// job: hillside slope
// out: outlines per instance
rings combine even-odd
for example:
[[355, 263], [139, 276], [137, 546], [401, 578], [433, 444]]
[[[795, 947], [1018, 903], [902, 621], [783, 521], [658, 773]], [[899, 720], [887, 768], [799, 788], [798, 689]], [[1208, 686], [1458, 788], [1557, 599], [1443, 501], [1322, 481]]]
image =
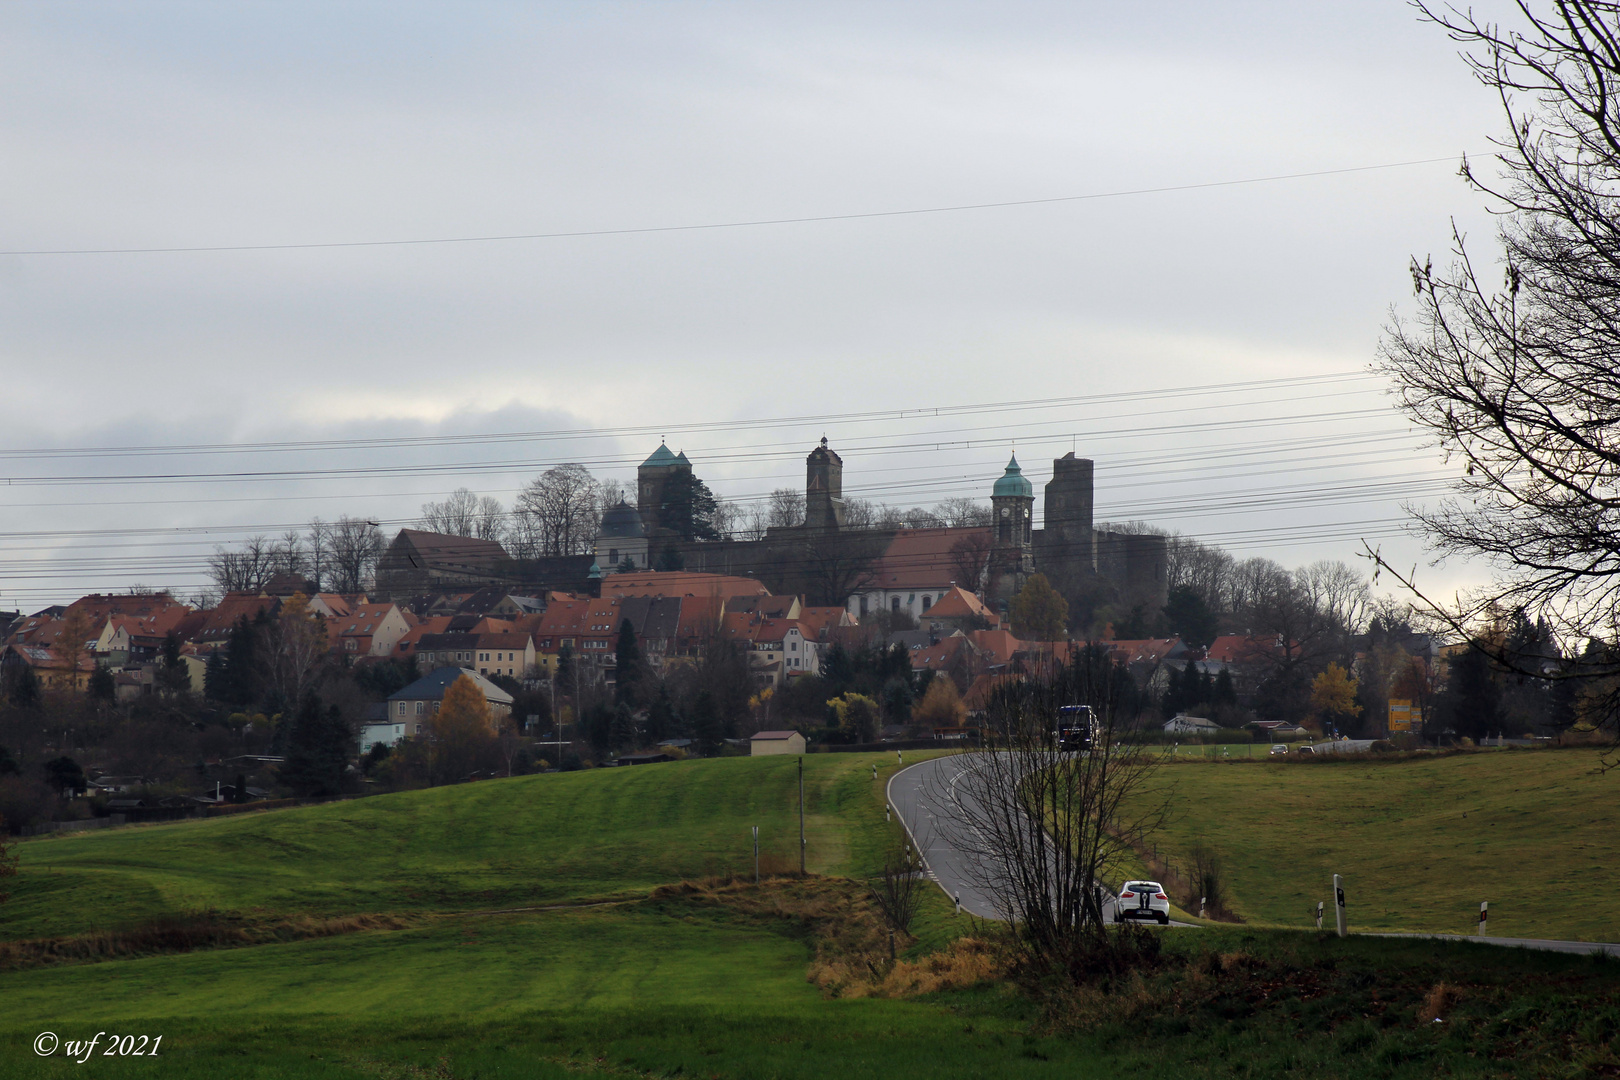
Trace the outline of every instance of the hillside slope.
[[[750, 826], [759, 825], [767, 864], [797, 869], [797, 758], [782, 757], [705, 760], [505, 779], [232, 817], [37, 839], [18, 845], [23, 867], [10, 902], [0, 907], [0, 940], [83, 933], [209, 909], [260, 916], [514, 907], [636, 894], [667, 882], [753, 868]], [[893, 756], [838, 754], [805, 757], [808, 869], [828, 873], [867, 873], [877, 865], [885, 836], [880, 784], [894, 764]], [[876, 785], [871, 770], [878, 762], [885, 766]]]
[[1159, 776], [1172, 799], [1173, 819], [1157, 843], [1180, 865], [1195, 842], [1213, 847], [1223, 859], [1230, 903], [1247, 921], [1306, 928], [1318, 899], [1331, 905], [1331, 875], [1344, 876], [1352, 929], [1471, 933], [1482, 901], [1489, 901], [1493, 935], [1620, 941], [1620, 853], [1613, 831], [1620, 814], [1620, 776], [1598, 773], [1591, 751], [1480, 752], [1435, 758], [1380, 762], [1375, 759], [1289, 763], [1186, 762], [1169, 765]]

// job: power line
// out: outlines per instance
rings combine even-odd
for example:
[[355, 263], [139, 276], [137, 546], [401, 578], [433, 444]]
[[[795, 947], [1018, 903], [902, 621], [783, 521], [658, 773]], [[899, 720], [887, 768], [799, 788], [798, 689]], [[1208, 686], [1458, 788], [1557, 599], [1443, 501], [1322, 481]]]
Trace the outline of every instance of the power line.
[[722, 230], [919, 216], [1068, 203], [1243, 186], [1401, 168], [1459, 160], [1460, 155], [1416, 160], [1186, 184], [1110, 191], [1075, 195], [905, 209], [676, 225], [495, 235], [355, 241], [333, 241], [269, 244], [202, 245], [126, 248], [35, 249], [0, 250], [4, 256], [48, 256], [249, 252], [441, 245], [591, 238]]
[[646, 436], [762, 428], [777, 428], [842, 423], [890, 422], [968, 414], [1023, 411], [1140, 400], [1236, 393], [1278, 387], [1382, 380], [1382, 376], [1368, 370], [1351, 370], [1308, 375], [1083, 395], [992, 402], [734, 420], [482, 433], [249, 442], [0, 449], [0, 457], [39, 458], [118, 455], [133, 456], [382, 449], [420, 446]]

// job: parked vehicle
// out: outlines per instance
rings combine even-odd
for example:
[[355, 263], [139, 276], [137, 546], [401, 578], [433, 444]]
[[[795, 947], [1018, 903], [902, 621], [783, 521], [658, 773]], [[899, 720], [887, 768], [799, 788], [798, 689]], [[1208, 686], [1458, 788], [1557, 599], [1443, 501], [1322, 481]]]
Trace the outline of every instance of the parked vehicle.
[[1272, 755], [1286, 755], [1288, 752], [1288, 747], [1283, 744], [1275, 744], [1271, 746], [1269, 753]]
[[1302, 754], [1309, 754], [1314, 755], [1316, 752], [1315, 747], [1311, 745], [1303, 745], [1297, 748], [1297, 751]]
[[1138, 880], [1125, 882], [1122, 886], [1115, 907], [1115, 923], [1121, 923], [1128, 919], [1133, 920], [1155, 919], [1162, 925], [1168, 925], [1170, 920], [1169, 909], [1169, 899], [1159, 882]]

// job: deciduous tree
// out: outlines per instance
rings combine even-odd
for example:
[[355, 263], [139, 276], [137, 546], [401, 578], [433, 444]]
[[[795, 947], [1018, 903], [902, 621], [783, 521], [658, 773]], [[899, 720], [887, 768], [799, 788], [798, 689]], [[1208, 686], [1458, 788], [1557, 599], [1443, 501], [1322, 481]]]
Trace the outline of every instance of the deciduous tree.
[[1046, 642], [1062, 640], [1067, 632], [1068, 604], [1043, 574], [1037, 573], [1032, 575], [1011, 602], [1008, 611], [1015, 633], [1022, 639]]
[[[1369, 552], [1383, 570], [1405, 583], [1456, 631], [1472, 636], [1492, 609], [1521, 609], [1548, 621], [1573, 652], [1586, 636], [1614, 639], [1620, 602], [1620, 371], [1620, 85], [1620, 9], [1608, 2], [1561, 0], [1543, 15], [1520, 3], [1517, 24], [1483, 21], [1469, 10], [1419, 3], [1424, 14], [1463, 47], [1471, 73], [1500, 103], [1503, 125], [1490, 171], [1464, 159], [1462, 177], [1499, 210], [1495, 253], [1484, 259], [1456, 231], [1449, 264], [1436, 267], [1431, 257], [1411, 260], [1417, 310], [1414, 319], [1394, 321], [1380, 346], [1381, 368], [1395, 384], [1402, 408], [1459, 467], [1453, 499], [1416, 515], [1439, 552], [1486, 559], [1495, 571], [1495, 583], [1449, 602], [1428, 599], [1409, 575]], [[1573, 661], [1555, 675], [1578, 678], [1620, 672], [1606, 652], [1595, 670]], [[1512, 664], [1499, 643], [1475, 638], [1497, 663]]]

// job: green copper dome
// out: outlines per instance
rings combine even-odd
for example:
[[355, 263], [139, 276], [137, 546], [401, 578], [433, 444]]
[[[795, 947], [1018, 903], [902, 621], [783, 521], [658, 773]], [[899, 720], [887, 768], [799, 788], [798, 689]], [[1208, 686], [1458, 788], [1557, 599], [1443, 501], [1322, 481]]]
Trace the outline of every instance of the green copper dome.
[[677, 457], [667, 449], [667, 445], [661, 442], [659, 448], [642, 463], [641, 468], [670, 466], [678, 463]]
[[1033, 498], [1033, 488], [1031, 482], [1024, 476], [1014, 454], [1007, 465], [1004, 475], [995, 482], [992, 493], [993, 497], [1001, 497], [1008, 496], [1026, 498]]

